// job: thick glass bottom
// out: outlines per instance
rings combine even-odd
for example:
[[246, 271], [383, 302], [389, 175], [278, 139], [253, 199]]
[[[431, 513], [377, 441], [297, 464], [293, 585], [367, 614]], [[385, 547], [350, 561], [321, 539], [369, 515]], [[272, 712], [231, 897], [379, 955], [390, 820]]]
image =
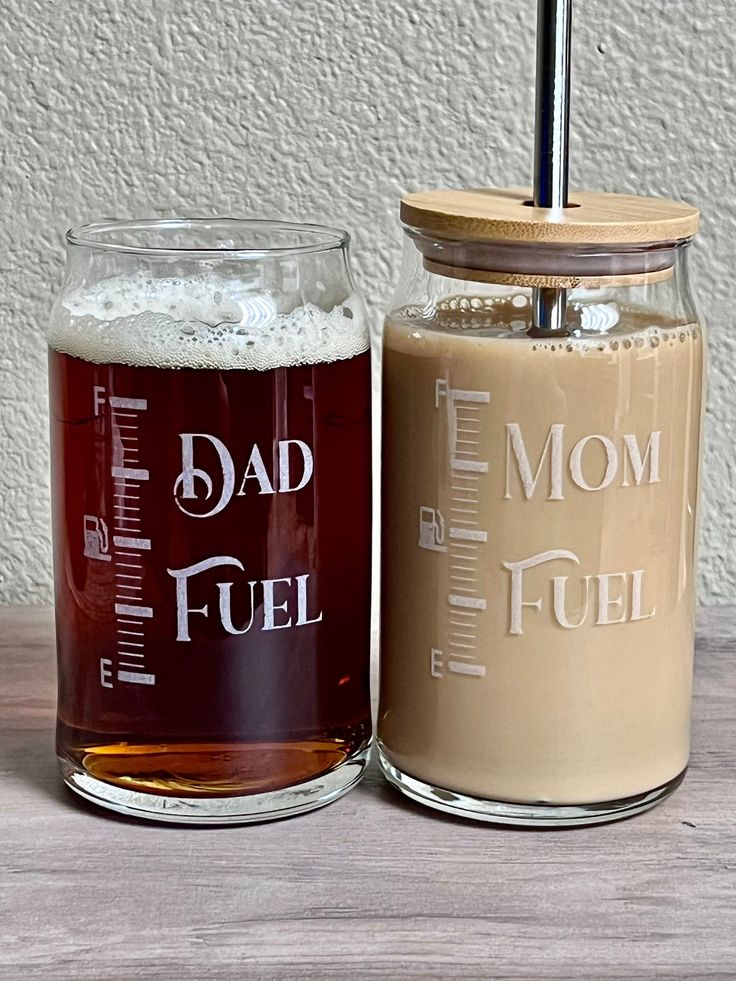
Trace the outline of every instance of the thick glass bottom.
[[686, 768], [670, 781], [650, 791], [625, 798], [599, 803], [575, 805], [553, 805], [538, 803], [515, 803], [482, 799], [432, 786], [403, 772], [393, 765], [378, 746], [378, 761], [384, 775], [391, 784], [414, 801], [453, 815], [491, 823], [540, 828], [557, 828], [590, 825], [628, 818], [654, 807], [671, 795], [684, 779]]
[[137, 780], [126, 787], [120, 778], [115, 782], [100, 779], [87, 768], [62, 756], [58, 758], [64, 782], [76, 793], [90, 802], [124, 815], [157, 821], [210, 825], [241, 824], [271, 820], [296, 815], [329, 804], [353, 788], [363, 776], [370, 754], [370, 743], [345, 758], [337, 765], [316, 777], [286, 787], [260, 792], [233, 792], [232, 787], [220, 795], [210, 787], [207, 793], [192, 794], [191, 785], [185, 794], [177, 795], [175, 788], [163, 781], [149, 783], [150, 789], [138, 789]]

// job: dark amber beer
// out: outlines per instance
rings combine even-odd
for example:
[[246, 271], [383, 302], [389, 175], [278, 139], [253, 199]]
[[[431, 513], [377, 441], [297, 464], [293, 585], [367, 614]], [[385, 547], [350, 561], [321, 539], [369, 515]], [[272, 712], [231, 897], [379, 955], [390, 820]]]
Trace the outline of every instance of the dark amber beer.
[[[356, 779], [340, 772], [346, 764], [362, 769], [370, 739], [369, 664], [370, 618], [371, 406], [370, 357], [347, 307], [330, 319], [318, 311], [273, 318], [269, 327], [239, 335], [229, 328], [146, 325], [150, 315], [113, 317], [104, 330], [86, 331], [90, 299], [69, 302], [72, 314], [51, 337], [50, 366], [56, 603], [59, 673], [58, 753], [68, 782], [77, 790], [118, 809], [180, 819], [253, 819], [298, 811], [299, 792], [314, 807]], [[337, 341], [310, 343], [306, 333], [316, 322], [320, 331], [343, 330]], [[156, 283], [158, 294], [173, 287]]]

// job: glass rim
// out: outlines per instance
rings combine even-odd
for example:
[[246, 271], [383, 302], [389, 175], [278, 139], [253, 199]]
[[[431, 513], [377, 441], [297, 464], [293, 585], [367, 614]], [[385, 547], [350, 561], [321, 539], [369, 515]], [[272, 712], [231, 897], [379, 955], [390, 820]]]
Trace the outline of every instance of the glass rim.
[[582, 255], [597, 256], [613, 256], [623, 254], [633, 254], [678, 251], [684, 250], [694, 241], [695, 235], [677, 239], [645, 241], [633, 243], [598, 243], [585, 241], [565, 243], [528, 240], [518, 241], [472, 237], [454, 238], [448, 235], [440, 235], [402, 222], [402, 227], [406, 236], [415, 241], [419, 240], [435, 243], [441, 246], [496, 249], [517, 253], [529, 252], [576, 256]]
[[[75, 226], [66, 231], [65, 239], [68, 245], [104, 252], [155, 257], [190, 257], [213, 258], [220, 257], [256, 259], [320, 253], [346, 249], [350, 242], [350, 234], [342, 229], [322, 224], [293, 222], [274, 219], [257, 219], [214, 216], [186, 218], [107, 219]], [[223, 231], [282, 233], [313, 237], [314, 241], [304, 243], [264, 245], [228, 245], [206, 244], [205, 233], [219, 229]], [[110, 237], [115, 233], [129, 232], [133, 235], [153, 231], [188, 231], [202, 236], [202, 243], [189, 246], [153, 246], [115, 241]]]

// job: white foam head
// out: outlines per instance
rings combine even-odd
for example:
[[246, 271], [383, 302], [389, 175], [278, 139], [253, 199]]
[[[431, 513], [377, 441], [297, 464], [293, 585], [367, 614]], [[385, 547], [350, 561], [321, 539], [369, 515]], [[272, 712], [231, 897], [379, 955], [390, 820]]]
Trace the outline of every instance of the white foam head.
[[65, 291], [52, 315], [49, 343], [54, 350], [97, 363], [120, 363], [140, 366], [267, 370], [275, 367], [332, 362], [356, 356], [369, 348], [368, 328], [360, 299], [354, 295], [326, 312], [309, 302], [286, 314], [277, 312], [275, 304], [267, 295], [256, 295], [243, 283], [210, 275], [181, 278], [154, 278], [142, 274], [107, 279], [94, 285]]

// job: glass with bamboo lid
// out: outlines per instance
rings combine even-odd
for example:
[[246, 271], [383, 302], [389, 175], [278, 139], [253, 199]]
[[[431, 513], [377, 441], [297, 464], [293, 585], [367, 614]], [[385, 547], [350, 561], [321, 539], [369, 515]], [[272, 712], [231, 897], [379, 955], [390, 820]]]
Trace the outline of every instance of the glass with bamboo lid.
[[673, 201], [613, 194], [574, 193], [558, 207], [547, 206], [538, 179], [534, 189], [430, 191], [402, 199], [405, 248], [402, 274], [383, 333], [383, 374], [381, 682], [378, 728], [380, 764], [389, 781], [412, 798], [442, 810], [486, 820], [542, 826], [594, 823], [635, 814], [665, 799], [682, 781], [688, 763], [695, 596], [695, 562], [704, 386], [704, 332], [698, 322], [687, 274], [687, 247], [697, 229], [698, 211]]

